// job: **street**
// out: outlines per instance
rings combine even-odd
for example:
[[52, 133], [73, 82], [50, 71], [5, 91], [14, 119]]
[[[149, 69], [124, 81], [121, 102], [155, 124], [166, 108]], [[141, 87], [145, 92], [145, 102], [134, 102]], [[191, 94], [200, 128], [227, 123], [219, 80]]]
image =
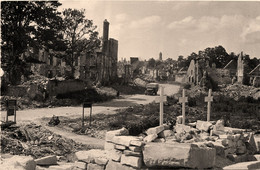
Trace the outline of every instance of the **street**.
[[[118, 99], [114, 99], [110, 101], [102, 103], [97, 103], [93, 104], [92, 110], [92, 114], [97, 114], [101, 113], [108, 114], [112, 114], [116, 113], [116, 110], [119, 109], [139, 104], [143, 104], [144, 105], [153, 102], [157, 96], [153, 96], [136, 94], [137, 95], [123, 95]], [[53, 115], [57, 116], [76, 117], [80, 117], [82, 114], [82, 106], [72, 107], [68, 106], [68, 107], [43, 108], [42, 108], [23, 110], [17, 111], [17, 123], [31, 121], [45, 117], [52, 117]], [[161, 84], [164, 88], [164, 94], [168, 96], [177, 93], [179, 89], [179, 85], [165, 84]], [[6, 111], [1, 111], [1, 119], [4, 120], [6, 113]], [[85, 107], [85, 115], [87, 116], [89, 115], [89, 111]], [[160, 94], [160, 90], [159, 88], [158, 95]], [[12, 117], [10, 117], [9, 120], [12, 120]]]

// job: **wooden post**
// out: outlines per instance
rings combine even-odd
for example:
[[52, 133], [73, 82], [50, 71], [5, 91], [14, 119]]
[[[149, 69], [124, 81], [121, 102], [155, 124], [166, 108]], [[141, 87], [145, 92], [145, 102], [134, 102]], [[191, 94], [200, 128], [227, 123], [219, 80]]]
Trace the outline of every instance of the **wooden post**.
[[213, 101], [213, 96], [211, 96], [212, 90], [213, 89], [209, 89], [209, 92], [207, 97], [205, 97], [205, 102], [209, 103], [208, 104], [207, 107], [207, 120], [209, 123], [210, 119], [211, 106], [211, 102]]
[[167, 98], [168, 97], [164, 96], [164, 87], [163, 86], [159, 87], [161, 88], [160, 96], [155, 99], [157, 102], [160, 102], [160, 118], [159, 116], [160, 125], [163, 125], [163, 104], [166, 100], [167, 102]]
[[83, 103], [83, 107], [82, 120], [82, 130], [84, 127], [84, 105]]
[[182, 103], [182, 124], [186, 125], [185, 124], [185, 103], [188, 102], [188, 97], [185, 97], [185, 89], [183, 89], [182, 97], [179, 98], [179, 103]]

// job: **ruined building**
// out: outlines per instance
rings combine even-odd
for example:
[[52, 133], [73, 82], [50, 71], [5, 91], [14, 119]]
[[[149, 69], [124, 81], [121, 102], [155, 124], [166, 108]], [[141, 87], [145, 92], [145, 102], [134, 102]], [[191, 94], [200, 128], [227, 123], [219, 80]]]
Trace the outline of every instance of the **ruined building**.
[[237, 82], [241, 84], [243, 83], [244, 75], [244, 64], [243, 57], [243, 53], [242, 51], [238, 58], [237, 65]]
[[[117, 71], [118, 49], [118, 41], [109, 37], [109, 22], [105, 19], [103, 27], [103, 32], [102, 49], [98, 50], [94, 53], [85, 52], [81, 52], [79, 57], [75, 60], [74, 65], [75, 69], [74, 78], [79, 79], [85, 81], [92, 81], [99, 82], [102, 84], [109, 84], [117, 79]], [[58, 58], [54, 56], [53, 51], [49, 50], [40, 49], [37, 53], [36, 58], [40, 63], [34, 63], [30, 65], [32, 72], [51, 78], [68, 75], [71, 71], [71, 68], [66, 63], [63, 59]], [[64, 54], [64, 52], [56, 52], [54, 53], [59, 53]]]

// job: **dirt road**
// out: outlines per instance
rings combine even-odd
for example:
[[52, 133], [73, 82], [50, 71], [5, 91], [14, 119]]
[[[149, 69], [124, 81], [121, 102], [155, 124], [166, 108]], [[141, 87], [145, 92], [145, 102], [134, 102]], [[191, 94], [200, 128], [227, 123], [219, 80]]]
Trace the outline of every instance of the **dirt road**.
[[[76, 107], [62, 107], [48, 108], [32, 109], [17, 111], [17, 122], [32, 121], [45, 117], [52, 117], [53, 115], [60, 116], [78, 117], [82, 115], [82, 109], [81, 105]], [[117, 99], [113, 99], [112, 101], [102, 103], [98, 103], [93, 105], [92, 113], [95, 114], [101, 113], [108, 114], [114, 114], [117, 109], [124, 108], [130, 106], [142, 104], [147, 104], [152, 102], [155, 100], [155, 96], [143, 95], [125, 95], [119, 97], [121, 98]], [[179, 90], [179, 86], [175, 85], [167, 84], [162, 84], [163, 87], [165, 87], [164, 90], [165, 95], [171, 95], [175, 93]], [[1, 111], [1, 116], [2, 120], [4, 120], [6, 113], [4, 110], [2, 113]], [[88, 109], [84, 109], [87, 117], [89, 113]], [[12, 118], [13, 117], [8, 118], [11, 120]], [[160, 88], [159, 91], [160, 93]]]

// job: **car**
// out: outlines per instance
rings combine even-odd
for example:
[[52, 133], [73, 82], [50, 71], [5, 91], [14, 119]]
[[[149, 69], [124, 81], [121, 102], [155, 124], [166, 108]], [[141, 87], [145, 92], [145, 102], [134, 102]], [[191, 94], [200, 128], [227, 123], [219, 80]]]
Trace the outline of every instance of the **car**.
[[157, 95], [158, 90], [159, 88], [159, 84], [157, 83], [148, 83], [146, 86], [145, 95]]

